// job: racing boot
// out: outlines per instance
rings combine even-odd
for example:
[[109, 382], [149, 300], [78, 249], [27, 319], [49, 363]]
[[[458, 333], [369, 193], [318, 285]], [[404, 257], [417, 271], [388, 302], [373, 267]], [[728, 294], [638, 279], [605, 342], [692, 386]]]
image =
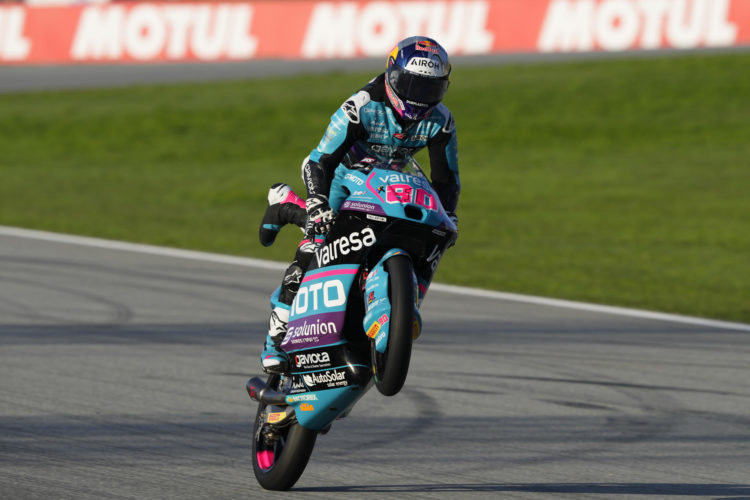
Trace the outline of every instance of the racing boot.
[[289, 306], [277, 305], [272, 312], [269, 321], [269, 332], [266, 339], [263, 352], [261, 354], [261, 361], [263, 369], [266, 373], [283, 373], [288, 371], [289, 367], [289, 360], [287, 355], [280, 346], [287, 332], [287, 326], [290, 312]]
[[304, 229], [307, 215], [305, 201], [296, 194], [289, 185], [282, 183], [276, 183], [270, 189], [268, 195], [268, 206], [261, 223], [259, 234], [260, 241], [263, 246], [269, 246], [273, 244], [278, 233], [283, 226], [289, 223], [293, 223]]

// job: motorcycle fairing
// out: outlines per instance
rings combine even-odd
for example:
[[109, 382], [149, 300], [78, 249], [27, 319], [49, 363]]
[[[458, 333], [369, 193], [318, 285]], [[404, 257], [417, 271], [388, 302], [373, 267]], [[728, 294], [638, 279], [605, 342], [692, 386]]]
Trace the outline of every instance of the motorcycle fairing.
[[318, 354], [327, 350], [325, 349], [300, 350], [289, 353], [292, 360], [292, 371], [289, 384], [290, 392], [285, 399], [288, 405], [294, 408], [295, 415], [300, 425], [313, 430], [322, 430], [334, 420], [346, 412], [362, 397], [368, 387], [372, 377], [371, 367], [358, 363], [357, 357], [351, 356], [344, 365], [337, 365], [342, 361], [341, 357], [334, 358], [334, 353], [343, 349], [343, 361], [347, 361], [346, 345], [338, 345], [329, 351], [334, 365], [323, 369], [309, 370], [305, 367], [298, 367], [295, 358], [313, 353]]
[[437, 195], [431, 185], [415, 162], [403, 171], [378, 168], [348, 168], [342, 165], [337, 168], [335, 184], [340, 185], [342, 189], [331, 192], [331, 206], [336, 210], [347, 210], [367, 213], [375, 218], [390, 217], [413, 221], [432, 227], [452, 231], [457, 230], [447, 215]]
[[334, 345], [343, 342], [343, 328], [348, 294], [360, 267], [356, 264], [342, 264], [309, 271], [303, 279], [291, 308], [287, 333], [282, 343], [282, 347], [287, 353], [300, 349]]
[[314, 430], [322, 430], [356, 403], [366, 392], [362, 386], [350, 386], [286, 396], [287, 405], [294, 407], [295, 415], [300, 425], [306, 428]]
[[348, 297], [359, 271], [362, 252], [366, 252], [375, 242], [374, 232], [366, 226], [347, 226], [342, 224], [334, 229], [326, 240], [326, 244], [317, 248], [310, 267], [302, 281], [291, 308], [287, 334], [281, 346], [289, 354], [291, 371], [287, 403], [294, 408], [298, 422], [304, 427], [315, 430], [322, 430], [356, 403], [363, 394], [372, 377], [371, 367], [361, 363], [359, 358], [348, 349], [344, 329]]

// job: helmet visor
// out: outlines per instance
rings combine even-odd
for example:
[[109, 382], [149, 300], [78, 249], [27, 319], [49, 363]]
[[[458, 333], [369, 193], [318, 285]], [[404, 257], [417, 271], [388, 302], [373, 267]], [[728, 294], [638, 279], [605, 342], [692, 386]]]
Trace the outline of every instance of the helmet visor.
[[419, 103], [430, 104], [438, 104], [443, 98], [447, 90], [449, 83], [448, 77], [432, 77], [416, 74], [409, 72], [398, 66], [395, 65], [389, 69], [388, 76], [388, 82], [399, 97], [403, 99]]

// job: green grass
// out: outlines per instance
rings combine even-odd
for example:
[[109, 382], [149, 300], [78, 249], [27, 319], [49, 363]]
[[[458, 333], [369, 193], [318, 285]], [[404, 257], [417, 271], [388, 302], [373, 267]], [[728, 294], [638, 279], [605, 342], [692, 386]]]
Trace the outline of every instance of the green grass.
[[[458, 125], [462, 183], [460, 241], [443, 260], [436, 280], [501, 290], [750, 322], [750, 53], [479, 68], [455, 66], [451, 88], [445, 102], [453, 111]], [[0, 224], [283, 260], [291, 258], [299, 232], [286, 228], [275, 247], [264, 249], [257, 241], [257, 226], [264, 209], [267, 186], [276, 181], [287, 181], [303, 192], [298, 165], [319, 140], [331, 114], [344, 99], [373, 75], [369, 74], [333, 74], [215, 84], [160, 86], [90, 91], [73, 91], [0, 96]]]

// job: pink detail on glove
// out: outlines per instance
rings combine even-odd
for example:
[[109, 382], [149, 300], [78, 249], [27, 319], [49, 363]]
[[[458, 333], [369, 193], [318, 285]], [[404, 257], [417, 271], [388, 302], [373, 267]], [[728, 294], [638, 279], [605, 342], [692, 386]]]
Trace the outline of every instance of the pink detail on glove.
[[304, 200], [297, 195], [294, 191], [290, 189], [288, 194], [286, 198], [281, 203], [293, 203], [297, 205], [303, 209], [306, 209], [306, 205]]

